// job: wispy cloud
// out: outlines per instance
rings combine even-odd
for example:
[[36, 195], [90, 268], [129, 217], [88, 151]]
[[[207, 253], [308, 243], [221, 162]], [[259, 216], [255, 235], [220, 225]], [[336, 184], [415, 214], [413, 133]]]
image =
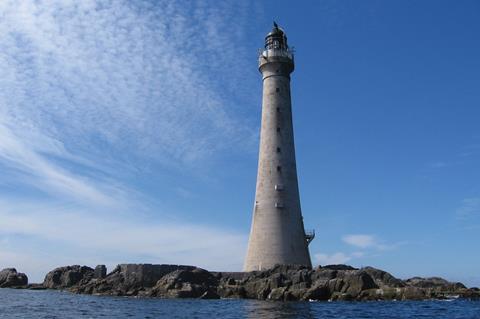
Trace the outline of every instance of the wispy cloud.
[[[256, 134], [252, 126], [236, 117], [239, 106], [224, 96], [229, 92], [234, 96], [237, 81], [224, 82], [222, 76], [245, 76], [246, 53], [239, 47], [224, 46], [226, 42], [240, 42], [249, 2], [209, 6], [202, 1], [186, 3], [163, 1], [154, 3], [106, 2], [93, 0], [80, 2], [60, 1], [4, 1], [0, 3], [1, 18], [0, 67], [2, 71], [0, 97], [0, 168], [4, 177], [11, 175], [16, 184], [20, 182], [47, 192], [102, 204], [116, 202], [135, 191], [121, 186], [121, 178], [130, 170], [143, 170], [152, 162], [170, 166], [198, 165], [220, 150], [230, 149], [240, 151], [250, 147]], [[229, 24], [236, 26], [235, 32], [223, 32]]]
[[342, 264], [354, 261], [356, 259], [364, 258], [373, 252], [377, 253], [381, 251], [392, 250], [406, 243], [405, 242], [401, 242], [393, 244], [387, 244], [374, 235], [368, 234], [350, 234], [344, 236], [341, 238], [343, 242], [353, 247], [356, 250], [352, 252], [337, 252], [332, 254], [318, 253], [314, 255], [315, 261], [321, 264]]
[[321, 265], [342, 264], [344, 264], [352, 260], [357, 258], [361, 258], [365, 256], [365, 253], [359, 251], [348, 254], [341, 252], [337, 252], [330, 255], [328, 254], [318, 253], [314, 255], [315, 261]]
[[429, 163], [429, 167], [438, 169], [447, 167], [448, 165], [449, 167], [449, 164], [443, 161], [435, 161], [437, 162], [433, 162]]
[[373, 254], [377, 254], [384, 251], [393, 250], [407, 243], [405, 242], [400, 242], [389, 244], [372, 234], [349, 234], [342, 237], [341, 240], [356, 250], [349, 252], [336, 252], [332, 254], [320, 253], [314, 254], [315, 261], [321, 264], [342, 264], [353, 261], [356, 259], [364, 258]]
[[345, 243], [361, 248], [366, 248], [375, 247], [377, 244], [376, 239], [371, 235], [347, 235], [342, 238], [342, 239]]
[[479, 153], [480, 148], [480, 144], [474, 142], [470, 144], [464, 145], [458, 150], [454, 153], [446, 160], [435, 160], [428, 163], [427, 162], [427, 166], [432, 169], [439, 169], [452, 168], [462, 166], [470, 162], [475, 160], [475, 159]]
[[[224, 95], [229, 84], [216, 77], [241, 75], [246, 62], [241, 47], [231, 47], [224, 44], [241, 40], [245, 11], [249, 5], [205, 6], [202, 1], [185, 4], [167, 1], [150, 4], [146, 3], [87, 1], [78, 2], [60, 1], [2, 1], [0, 28], [2, 35], [0, 66], [2, 70], [0, 108], [2, 117], [7, 117], [14, 130], [34, 128], [48, 136], [52, 136], [84, 156], [102, 153], [108, 147], [121, 154], [146, 156], [169, 163], [194, 161], [220, 149], [248, 141], [252, 131], [235, 116], [237, 109]], [[239, 28], [234, 32], [221, 32], [228, 23]], [[228, 73], [224, 73], [225, 65], [230, 65]]]
[[39, 140], [40, 135], [32, 136], [32, 138], [25, 134], [21, 136], [16, 135], [9, 127], [0, 121], [0, 161], [9, 168], [14, 169], [18, 172], [24, 182], [36, 188], [54, 195], [61, 195], [65, 198], [69, 197], [74, 200], [87, 201], [92, 204], [112, 206], [124, 201], [120, 199], [124, 197], [127, 192], [120, 186], [114, 184], [111, 180], [108, 184], [101, 181], [98, 177], [94, 180], [89, 179], [67, 171], [46, 158], [46, 154], [53, 155], [62, 158], [66, 158], [76, 161], [69, 153], [65, 151], [61, 144], [51, 139]]
[[406, 242], [401, 242], [390, 244], [384, 242], [374, 235], [366, 234], [349, 234], [351, 235], [346, 235], [342, 237], [342, 241], [352, 246], [363, 249], [374, 249], [383, 251], [386, 250], [391, 250], [397, 248], [398, 246], [406, 244]]
[[456, 210], [456, 214], [459, 219], [464, 220], [468, 220], [474, 217], [476, 217], [480, 216], [480, 198], [476, 197], [471, 197], [473, 198], [467, 198], [463, 200], [462, 201], [461, 206]]
[[[230, 269], [239, 270], [243, 259], [242, 253], [246, 248], [247, 235], [209, 226], [169, 220], [168, 218], [160, 219], [156, 216], [140, 216], [132, 214], [125, 214], [116, 218], [99, 214], [95, 211], [82, 210], [77, 207], [39, 203], [24, 205], [17, 205], [1, 200], [0, 221], [0, 234], [27, 237], [37, 242], [47, 242], [50, 250], [56, 251], [57, 264], [65, 259], [77, 263], [85, 263], [97, 256], [102, 256], [102, 260], [96, 258], [97, 262], [110, 263], [132, 262], [177, 263], [194, 264], [205, 268], [221, 270]], [[12, 265], [12, 260], [1, 260], [0, 265], [5, 266]], [[8, 254], [4, 247], [0, 247], [0, 253]], [[20, 258], [17, 251], [16, 259]], [[49, 251], [42, 249], [44, 253]], [[41, 269], [45, 272], [49, 269]]]
[[[207, 2], [203, 1], [107, 2], [94, 0], [84, 1], [0, 1], [0, 34], [2, 38], [0, 45], [0, 188], [0, 266], [16, 266], [15, 261], [44, 272], [54, 263], [97, 260], [91, 256], [101, 254], [111, 262], [136, 261], [194, 263], [208, 268], [239, 269], [247, 236], [203, 225], [169, 219], [170, 212], [149, 206], [147, 196], [125, 181], [125, 174], [145, 169], [151, 164], [183, 169], [205, 163], [221, 150], [240, 151], [253, 149], [256, 127], [239, 115], [250, 101], [248, 77], [256, 72], [255, 68], [248, 68], [250, 55], [244, 48], [229, 44], [242, 42], [251, 2], [245, 1]], [[31, 238], [49, 248], [24, 254], [13, 238]], [[63, 250], [46, 264], [41, 262], [50, 251], [61, 246]], [[194, 196], [186, 189], [176, 189], [183, 196]]]
[[355, 250], [351, 252], [336, 252], [332, 254], [320, 253], [314, 254], [315, 261], [321, 265], [336, 264], [342, 264], [350, 262], [360, 258], [365, 258], [373, 253], [377, 254], [382, 251], [393, 250], [401, 246], [406, 244], [406, 242], [398, 242], [393, 244], [389, 244], [372, 234], [350, 234], [342, 236], [341, 240], [348, 245], [354, 248]]
[[346, 254], [341, 252], [336, 252], [338, 253], [331, 254], [331, 255], [320, 253], [314, 255], [315, 261], [321, 265], [342, 264], [344, 264], [352, 259], [351, 256], [347, 255]]

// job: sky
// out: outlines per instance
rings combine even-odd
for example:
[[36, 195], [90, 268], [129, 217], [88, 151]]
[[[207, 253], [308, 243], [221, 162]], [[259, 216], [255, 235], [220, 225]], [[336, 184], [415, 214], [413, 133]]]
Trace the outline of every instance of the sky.
[[438, 276], [480, 287], [478, 244], [480, 240], [480, 65], [480, 3], [476, 1], [230, 1], [134, 1], [2, 0], [0, 8], [0, 268], [13, 267], [28, 274], [31, 282], [40, 282], [51, 268], [73, 264], [114, 266], [119, 263], [158, 263], [191, 264], [213, 270], [240, 271], [245, 257], [254, 199], [261, 110], [261, 78], [257, 68], [257, 54], [275, 19], [286, 31], [290, 45], [295, 47], [295, 69], [291, 81], [297, 164], [305, 228], [317, 230], [310, 249], [314, 265], [344, 263], [359, 267], [368, 265], [387, 270], [397, 277]]

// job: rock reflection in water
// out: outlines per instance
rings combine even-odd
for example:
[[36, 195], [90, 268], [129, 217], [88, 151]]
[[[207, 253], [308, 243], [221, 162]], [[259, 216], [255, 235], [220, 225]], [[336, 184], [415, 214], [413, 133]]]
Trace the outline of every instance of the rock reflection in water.
[[300, 318], [311, 319], [315, 318], [312, 311], [311, 307], [312, 305], [308, 302], [280, 302], [256, 301], [252, 301], [244, 304], [244, 310], [246, 318], [257, 319], [294, 319]]

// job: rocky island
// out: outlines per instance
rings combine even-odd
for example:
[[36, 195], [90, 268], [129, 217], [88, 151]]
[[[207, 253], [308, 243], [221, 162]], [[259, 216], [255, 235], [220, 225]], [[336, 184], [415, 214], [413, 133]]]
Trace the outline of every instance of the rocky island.
[[208, 299], [231, 298], [243, 298], [263, 300], [292, 301], [324, 301], [415, 300], [459, 298], [480, 299], [480, 289], [467, 287], [460, 282], [450, 282], [439, 277], [425, 278], [416, 277], [405, 280], [401, 280], [382, 270], [370, 267], [358, 269], [345, 265], [337, 265], [319, 266], [313, 269], [292, 265], [279, 265], [269, 270], [249, 272], [211, 272], [194, 266], [178, 265], [121, 264], [108, 274], [105, 265], [100, 265], [95, 268], [76, 265], [56, 268], [47, 274], [42, 284], [28, 284], [27, 276], [11, 268], [0, 271], [0, 287], [31, 289], [58, 289], [80, 294], [169, 298], [195, 298]]

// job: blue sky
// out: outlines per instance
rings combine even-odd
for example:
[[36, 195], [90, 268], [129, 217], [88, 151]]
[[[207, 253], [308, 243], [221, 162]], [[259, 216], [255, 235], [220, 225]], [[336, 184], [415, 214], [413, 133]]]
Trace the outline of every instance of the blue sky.
[[261, 80], [257, 68], [257, 52], [274, 19], [286, 30], [290, 44], [296, 47], [296, 69], [291, 79], [299, 182], [306, 228], [316, 228], [317, 237], [310, 247], [314, 264], [347, 263], [355, 266], [370, 265], [387, 270], [399, 277], [438, 275], [480, 286], [478, 243], [480, 239], [480, 89], [480, 46], [478, 39], [480, 4], [476, 1], [288, 1], [21, 1], [0, 2], [0, 171], [0, 267], [15, 266], [38, 282], [49, 269], [61, 265], [136, 262], [195, 264], [212, 270], [241, 270], [246, 247], [254, 198], [261, 105]]

